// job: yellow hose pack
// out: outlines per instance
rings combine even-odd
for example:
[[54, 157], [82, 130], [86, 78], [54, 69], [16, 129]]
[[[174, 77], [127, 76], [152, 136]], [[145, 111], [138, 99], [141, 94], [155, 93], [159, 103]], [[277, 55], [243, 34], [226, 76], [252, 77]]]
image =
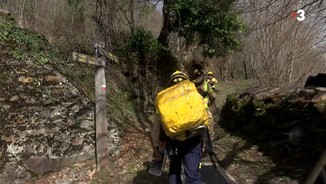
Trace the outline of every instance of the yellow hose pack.
[[162, 126], [167, 136], [180, 141], [187, 139], [187, 131], [191, 129], [195, 128], [201, 125], [208, 125], [208, 115], [206, 110], [207, 106], [204, 101], [202, 96], [198, 93], [194, 83], [188, 80], [184, 80], [158, 93], [155, 101], [158, 112], [161, 118]]

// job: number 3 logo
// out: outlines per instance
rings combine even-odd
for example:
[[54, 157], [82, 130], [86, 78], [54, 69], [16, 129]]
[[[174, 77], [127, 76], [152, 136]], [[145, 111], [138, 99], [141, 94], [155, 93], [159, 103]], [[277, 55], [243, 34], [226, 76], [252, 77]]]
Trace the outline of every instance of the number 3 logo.
[[297, 15], [298, 13], [297, 19], [298, 21], [302, 21], [305, 20], [305, 11], [303, 9], [299, 9], [298, 11], [297, 9]]

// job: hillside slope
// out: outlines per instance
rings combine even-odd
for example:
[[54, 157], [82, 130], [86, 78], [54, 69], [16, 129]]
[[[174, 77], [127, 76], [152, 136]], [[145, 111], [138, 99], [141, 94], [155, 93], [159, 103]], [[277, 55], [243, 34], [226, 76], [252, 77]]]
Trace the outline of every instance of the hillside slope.
[[[60, 62], [48, 44], [45, 38], [27, 30], [16, 27], [13, 17], [6, 13], [0, 13], [0, 20], [0, 75], [0, 173], [1, 181], [6, 183], [15, 182], [22, 183], [51, 171], [56, 171], [80, 161], [94, 158], [95, 145], [94, 120], [94, 104], [92, 100], [94, 80], [93, 68], [84, 64]], [[128, 80], [111, 65], [107, 72], [109, 91], [108, 105], [109, 113], [108, 126], [110, 130], [108, 135], [111, 155], [117, 155], [119, 152], [120, 140], [119, 136], [126, 119], [135, 119], [127, 91], [123, 94], [119, 91], [128, 85]], [[117, 125], [121, 125], [119, 130]]]

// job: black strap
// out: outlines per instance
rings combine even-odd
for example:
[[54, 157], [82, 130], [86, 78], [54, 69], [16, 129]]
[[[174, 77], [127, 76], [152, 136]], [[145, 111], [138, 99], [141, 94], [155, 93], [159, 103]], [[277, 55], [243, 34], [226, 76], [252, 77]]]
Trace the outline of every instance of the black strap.
[[212, 141], [210, 135], [208, 131], [208, 128], [207, 131], [203, 131], [202, 136], [202, 141], [204, 148], [204, 155], [207, 154], [208, 154], [210, 160], [214, 168], [217, 169], [217, 167], [218, 159], [216, 154], [213, 149], [213, 146]]
[[214, 168], [217, 169], [217, 165], [218, 159], [216, 154], [213, 149], [213, 146], [212, 141], [208, 132], [208, 145], [207, 143], [208, 147], [208, 154]]

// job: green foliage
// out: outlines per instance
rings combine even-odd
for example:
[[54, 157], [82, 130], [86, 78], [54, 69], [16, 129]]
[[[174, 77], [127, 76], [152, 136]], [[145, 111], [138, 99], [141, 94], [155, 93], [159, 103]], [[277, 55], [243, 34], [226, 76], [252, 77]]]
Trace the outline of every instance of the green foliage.
[[11, 29], [13, 29], [14, 25], [15, 21], [14, 23], [14, 18], [11, 16], [0, 16], [0, 29], [1, 27], [0, 36], [0, 43], [2, 44], [4, 40], [7, 40], [8, 39], [10, 35], [9, 34]]
[[120, 51], [125, 54], [131, 53], [129, 52], [136, 53], [142, 55], [146, 53], [146, 55], [155, 55], [162, 47], [160, 43], [154, 37], [151, 32], [144, 29], [145, 28], [138, 27], [133, 30], [129, 36], [125, 39], [121, 48]]
[[145, 4], [144, 6], [143, 4], [142, 12], [144, 16], [146, 16], [151, 15], [149, 14], [153, 11], [153, 7], [150, 5], [149, 4]]
[[172, 27], [172, 31], [177, 32], [186, 39], [188, 45], [189, 44], [196, 42], [204, 46], [204, 55], [211, 56], [218, 55], [223, 56], [235, 50], [241, 49], [242, 45], [239, 39], [239, 36], [247, 31], [247, 27], [240, 16], [231, 10], [234, 0], [223, 1], [205, 0], [174, 0], [168, 8], [173, 15], [171, 21]]
[[326, 101], [324, 100], [325, 101], [321, 101], [315, 104], [314, 105], [315, 108], [321, 113], [325, 113], [326, 115]]
[[17, 27], [15, 24], [14, 18], [10, 15], [0, 16], [0, 30], [2, 30], [0, 33], [0, 47], [4, 47], [11, 42], [12, 50], [8, 52], [11, 56], [18, 60], [24, 61], [30, 59], [40, 64], [44, 64], [50, 62], [48, 61], [53, 60], [57, 57], [56, 54], [51, 51], [48, 43], [45, 37], [37, 34]]

